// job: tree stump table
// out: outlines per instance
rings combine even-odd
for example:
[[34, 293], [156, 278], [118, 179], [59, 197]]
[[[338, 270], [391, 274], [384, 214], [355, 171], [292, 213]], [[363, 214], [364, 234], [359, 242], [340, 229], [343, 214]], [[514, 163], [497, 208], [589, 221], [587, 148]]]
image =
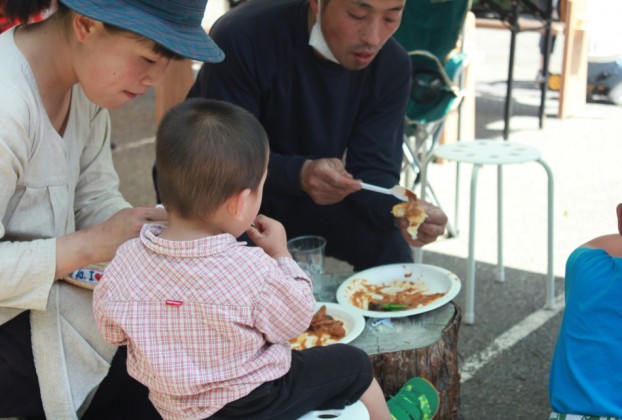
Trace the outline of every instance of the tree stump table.
[[[440, 395], [440, 404], [435, 420], [459, 419], [460, 403], [460, 375], [458, 365], [458, 352], [457, 348], [459, 328], [461, 321], [461, 310], [459, 306], [451, 302], [436, 309], [422, 314], [399, 318], [392, 318], [383, 320], [368, 318], [362, 334], [350, 343], [366, 351], [369, 355], [375, 375], [387, 399], [394, 395], [408, 379], [417, 376], [425, 378], [437, 387]], [[337, 287], [353, 273], [324, 274], [319, 281], [323, 282], [322, 291], [317, 298], [322, 301], [334, 301]]]

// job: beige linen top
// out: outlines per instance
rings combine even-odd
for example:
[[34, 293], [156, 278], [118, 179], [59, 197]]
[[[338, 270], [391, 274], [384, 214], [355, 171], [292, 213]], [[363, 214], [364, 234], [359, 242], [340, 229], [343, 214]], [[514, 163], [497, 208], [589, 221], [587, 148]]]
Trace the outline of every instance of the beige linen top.
[[92, 293], [61, 282], [54, 282], [56, 254], [56, 237], [102, 222], [129, 205], [118, 192], [118, 177], [114, 170], [110, 148], [110, 121], [108, 112], [90, 102], [79, 85], [73, 86], [70, 113], [63, 137], [55, 131], [47, 116], [30, 66], [15, 44], [12, 29], [0, 35], [0, 56], [3, 62], [0, 71], [0, 325], [25, 310], [30, 310], [33, 352], [47, 419], [75, 418], [87, 398], [106, 374], [115, 348], [105, 343], [97, 333], [91, 307]]

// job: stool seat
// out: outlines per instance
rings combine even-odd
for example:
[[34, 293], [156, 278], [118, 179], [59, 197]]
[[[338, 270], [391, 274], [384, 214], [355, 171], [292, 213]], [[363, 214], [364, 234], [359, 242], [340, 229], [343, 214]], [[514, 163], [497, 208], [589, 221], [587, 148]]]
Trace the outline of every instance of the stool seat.
[[369, 413], [364, 404], [360, 400], [342, 409], [316, 410], [308, 413], [298, 419], [299, 420], [331, 419], [354, 420], [369, 420], [370, 418]]
[[522, 163], [539, 160], [541, 156], [540, 151], [532, 147], [506, 141], [483, 140], [468, 142], [461, 142], [440, 146], [433, 152], [437, 157], [464, 163], [481, 164], [513, 164]]
[[[541, 157], [540, 151], [530, 146], [507, 141], [487, 140], [475, 140], [437, 146], [423, 163], [421, 182], [421, 198], [425, 200], [428, 164], [435, 158], [442, 158], [460, 163], [468, 163], [473, 164], [471, 180], [469, 228], [469, 243], [466, 288], [466, 309], [464, 319], [467, 324], [474, 324], [475, 265], [475, 219], [477, 182], [479, 170], [483, 165], [490, 164], [497, 165], [497, 202], [498, 212], [497, 275], [500, 282], [505, 280], [502, 243], [503, 233], [503, 208], [502, 204], [503, 192], [502, 186], [503, 182], [502, 171], [502, 165], [535, 162], [541, 165], [546, 171], [548, 180], [548, 229], [547, 233], [548, 243], [548, 251], [546, 293], [545, 308], [554, 309], [553, 242], [553, 175], [549, 166]], [[421, 263], [423, 250], [418, 250], [416, 254], [416, 262]]]

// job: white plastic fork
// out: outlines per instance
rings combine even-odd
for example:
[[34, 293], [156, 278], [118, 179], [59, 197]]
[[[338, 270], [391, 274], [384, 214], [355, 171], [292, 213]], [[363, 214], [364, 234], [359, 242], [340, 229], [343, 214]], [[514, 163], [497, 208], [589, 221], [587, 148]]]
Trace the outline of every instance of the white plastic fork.
[[367, 190], [389, 195], [392, 195], [402, 201], [408, 201], [407, 190], [404, 186], [396, 185], [391, 188], [386, 188], [363, 182], [361, 182], [362, 188]]

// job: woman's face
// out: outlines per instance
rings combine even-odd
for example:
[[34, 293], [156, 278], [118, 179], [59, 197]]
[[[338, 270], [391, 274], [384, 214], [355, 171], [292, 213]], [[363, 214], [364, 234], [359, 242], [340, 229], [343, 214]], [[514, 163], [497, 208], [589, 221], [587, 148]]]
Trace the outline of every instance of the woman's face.
[[151, 42], [123, 32], [110, 32], [106, 30], [102, 23], [77, 15], [74, 25], [79, 42], [74, 67], [77, 79], [90, 100], [100, 106], [112, 109], [120, 107], [136, 97], [145, 93], [149, 87], [158, 85], [163, 82], [165, 72], [171, 60], [154, 53]]

